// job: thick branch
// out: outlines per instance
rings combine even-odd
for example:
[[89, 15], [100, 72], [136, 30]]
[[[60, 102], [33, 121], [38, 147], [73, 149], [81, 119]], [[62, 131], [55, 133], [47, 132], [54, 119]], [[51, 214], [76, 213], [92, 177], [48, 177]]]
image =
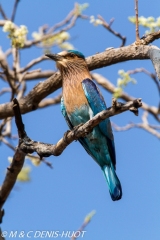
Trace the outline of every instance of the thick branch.
[[17, 148], [11, 164], [7, 171], [7, 173], [3, 183], [0, 189], [0, 210], [1, 210], [16, 181], [17, 177], [23, 166], [24, 160], [27, 153], [31, 153], [36, 152], [41, 158], [46, 157], [52, 155], [56, 156], [60, 155], [67, 146], [75, 140], [81, 137], [85, 136], [97, 125], [102, 121], [107, 118], [123, 112], [129, 110], [137, 112], [138, 108], [142, 106], [141, 99], [137, 99], [133, 101], [129, 102], [125, 104], [119, 103], [118, 104], [114, 98], [112, 107], [111, 107], [106, 110], [101, 112], [94, 117], [86, 123], [84, 125], [78, 126], [73, 130], [66, 133], [63, 138], [59, 140], [57, 144], [54, 145], [50, 144], [46, 144], [38, 142], [33, 141], [26, 135], [24, 124], [23, 124], [19, 106], [18, 102], [15, 98], [13, 101], [13, 108], [15, 116], [15, 119], [18, 130], [19, 140], [19, 144]]
[[[101, 53], [91, 56], [87, 58], [86, 59], [89, 69], [89, 70], [93, 70], [99, 68], [100, 68], [121, 62], [129, 60], [143, 59], [147, 59], [151, 58], [157, 68], [158, 68], [159, 63], [155, 60], [156, 56], [156, 53], [152, 54], [154, 50], [154, 52], [159, 53], [160, 51], [157, 47], [153, 46], [141, 46], [132, 45], [124, 47], [114, 49], [109, 49]], [[22, 98], [19, 102], [22, 114], [35, 110], [40, 102], [40, 101], [53, 92], [62, 86], [61, 77], [59, 73], [54, 73], [52, 76], [45, 81], [38, 84], [32, 89], [26, 97]], [[5, 104], [1, 104], [0, 107], [0, 119], [6, 118], [7, 117], [13, 116], [13, 114], [12, 103], [7, 103]], [[37, 79], [40, 73], [35, 73]], [[24, 80], [26, 79], [28, 74], [26, 74], [24, 78]], [[159, 79], [160, 77], [160, 72], [159, 74]], [[32, 79], [33, 79], [33, 75], [31, 74], [32, 75]]]
[[7, 170], [6, 176], [2, 185], [0, 189], [0, 209], [1, 211], [2, 207], [4, 204], [14, 185], [16, 181], [17, 177], [23, 166], [24, 161], [25, 157], [25, 153], [18, 149], [17, 149], [13, 158], [13, 160], [11, 164]]
[[[30, 139], [22, 128], [22, 130], [20, 142], [19, 149], [27, 154], [27, 153], [31, 153], [36, 152], [41, 158], [50, 156], [51, 155], [57, 156], [60, 155], [69, 144], [81, 137], [85, 137], [88, 133], [92, 131], [92, 129], [102, 121], [105, 119], [110, 117], [121, 113], [125, 111], [130, 110], [136, 114], [137, 116], [138, 108], [142, 106], [141, 99], [137, 99], [133, 101], [127, 102], [126, 104], [118, 103], [114, 98], [112, 107], [109, 108], [99, 113], [83, 125], [78, 126], [74, 129], [64, 134], [64, 137], [58, 141], [55, 145], [36, 142]], [[14, 108], [18, 110], [14, 110], [16, 119], [21, 119], [18, 102], [17, 101], [15, 105], [14, 103]], [[21, 131], [21, 125], [24, 126], [24, 124], [20, 121], [16, 120], [16, 124], [19, 131], [20, 133]]]
[[160, 29], [159, 31], [151, 33], [146, 36], [144, 36], [146, 37], [142, 39], [139, 41], [143, 42], [144, 45], [147, 45], [151, 43], [157, 39], [159, 39], [160, 37]]
[[137, 112], [138, 108], [142, 106], [141, 99], [137, 99], [133, 101], [129, 102], [125, 104], [119, 103], [114, 99], [112, 107], [108, 108], [108, 109], [101, 112], [94, 117], [83, 125], [77, 127], [71, 131], [69, 131], [65, 134], [63, 138], [59, 140], [57, 144], [53, 145], [51, 144], [47, 144], [33, 141], [26, 135], [24, 124], [23, 124], [19, 106], [18, 102], [15, 98], [13, 101], [13, 108], [15, 116], [15, 119], [18, 130], [19, 140], [19, 144], [17, 148], [11, 164], [7, 171], [7, 173], [3, 183], [0, 189], [0, 210], [1, 210], [16, 181], [17, 177], [23, 166], [24, 160], [27, 153], [31, 153], [36, 152], [41, 158], [50, 156], [51, 155], [57, 156], [61, 154], [68, 145], [79, 138], [85, 136], [97, 125], [102, 121], [107, 118], [116, 115], [125, 111], [129, 110]]
[[3, 183], [0, 189], [0, 211], [2, 208], [15, 183], [18, 175], [22, 168], [24, 163], [25, 157], [26, 154], [22, 151], [21, 151], [19, 147], [21, 143], [21, 139], [24, 139], [26, 135], [23, 122], [22, 121], [22, 120], [19, 107], [17, 107], [18, 102], [17, 101], [15, 98], [13, 101], [14, 103], [13, 108], [16, 118], [15, 120], [18, 127], [19, 143], [18, 148], [17, 148], [13, 158], [12, 162], [10, 166], [7, 170], [7, 173]]

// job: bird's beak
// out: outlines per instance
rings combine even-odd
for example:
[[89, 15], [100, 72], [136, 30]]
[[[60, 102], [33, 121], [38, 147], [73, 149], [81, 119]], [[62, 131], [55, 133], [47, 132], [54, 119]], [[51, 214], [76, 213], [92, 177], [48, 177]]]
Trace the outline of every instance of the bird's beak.
[[64, 60], [63, 59], [63, 57], [61, 55], [57, 54], [45, 54], [45, 56], [46, 56], [57, 62], [60, 61]]

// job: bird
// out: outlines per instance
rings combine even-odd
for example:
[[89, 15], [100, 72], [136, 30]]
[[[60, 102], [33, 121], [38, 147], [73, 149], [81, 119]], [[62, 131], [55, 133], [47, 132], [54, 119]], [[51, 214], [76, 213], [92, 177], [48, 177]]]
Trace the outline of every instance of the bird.
[[[84, 55], [80, 52], [76, 50], [65, 50], [57, 54], [48, 53], [46, 56], [55, 61], [58, 68], [61, 74], [62, 78], [62, 89], [61, 110], [64, 117], [68, 125], [71, 130], [80, 124], [84, 124], [91, 119], [98, 113], [102, 111], [107, 109], [107, 107], [103, 97], [100, 91], [97, 86], [94, 82], [89, 71]], [[122, 189], [121, 184], [118, 177], [116, 173], [116, 159], [114, 137], [112, 131], [110, 120], [111, 119], [107, 118], [94, 127], [93, 130], [84, 137], [79, 138], [78, 140], [87, 152], [96, 162], [102, 170], [108, 185], [110, 195], [113, 201], [120, 200], [122, 196]]]

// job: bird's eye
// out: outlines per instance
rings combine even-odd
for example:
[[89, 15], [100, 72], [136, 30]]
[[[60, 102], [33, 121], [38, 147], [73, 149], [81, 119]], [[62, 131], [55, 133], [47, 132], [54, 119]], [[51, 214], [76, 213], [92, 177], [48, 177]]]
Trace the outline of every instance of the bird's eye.
[[72, 57], [72, 59], [75, 55], [76, 54], [70, 53], [70, 57]]

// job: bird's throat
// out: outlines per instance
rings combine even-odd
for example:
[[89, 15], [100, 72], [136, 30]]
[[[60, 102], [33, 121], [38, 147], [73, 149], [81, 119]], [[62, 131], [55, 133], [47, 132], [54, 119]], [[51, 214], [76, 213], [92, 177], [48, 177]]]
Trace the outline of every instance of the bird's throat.
[[79, 108], [83, 105], [88, 104], [87, 100], [84, 93], [82, 86], [82, 81], [87, 78], [91, 79], [91, 76], [88, 70], [86, 69], [85, 71], [81, 71], [81, 69], [77, 70], [76, 68], [76, 71], [69, 72], [63, 72], [62, 76], [63, 80], [62, 86], [63, 92], [63, 97], [65, 106], [68, 113], [74, 112], [75, 110]]

